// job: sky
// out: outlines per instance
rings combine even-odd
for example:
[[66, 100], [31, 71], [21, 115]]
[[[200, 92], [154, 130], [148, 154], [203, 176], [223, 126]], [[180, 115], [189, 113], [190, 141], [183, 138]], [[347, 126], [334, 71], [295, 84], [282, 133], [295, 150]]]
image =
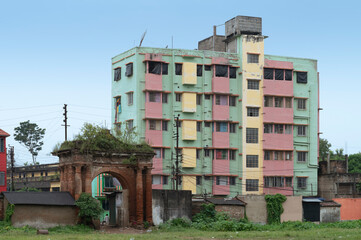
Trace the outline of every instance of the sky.
[[[198, 41], [213, 35], [213, 25], [221, 25], [228, 20], [238, 15], [261, 17], [263, 22], [263, 34], [270, 37], [265, 40], [265, 54], [317, 59], [320, 76], [320, 100], [321, 106], [320, 125], [321, 137], [326, 138], [332, 145], [332, 149], [344, 148], [347, 154], [361, 152], [361, 129], [359, 125], [361, 96], [360, 92], [361, 78], [357, 70], [361, 51], [361, 32], [359, 26], [361, 19], [359, 12], [361, 1], [294, 1], [264, 0], [253, 1], [235, 0], [220, 1], [206, 0], [161, 1], [69, 0], [38, 0], [10, 1], [0, 0], [0, 128], [12, 135], [7, 140], [7, 144], [14, 146], [16, 166], [32, 161], [27, 149], [13, 139], [14, 128], [21, 122], [29, 120], [46, 129], [43, 148], [36, 160], [42, 164], [57, 162], [59, 158], [51, 156], [52, 149], [58, 143], [64, 141], [63, 112], [63, 105], [68, 104], [68, 140], [78, 133], [85, 122], [96, 124], [110, 128], [111, 84], [111, 58], [139, 44], [142, 34], [147, 31], [142, 47], [171, 47], [173, 37], [173, 48], [196, 49]], [[224, 26], [217, 26], [217, 34], [224, 34]]]

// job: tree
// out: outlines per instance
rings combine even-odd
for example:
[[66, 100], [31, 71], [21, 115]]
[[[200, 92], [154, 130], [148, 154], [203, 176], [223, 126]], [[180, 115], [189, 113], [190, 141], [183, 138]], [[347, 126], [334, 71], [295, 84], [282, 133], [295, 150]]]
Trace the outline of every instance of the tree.
[[330, 150], [331, 146], [331, 142], [330, 144], [327, 139], [324, 139], [320, 138], [319, 141], [319, 155], [322, 161], [325, 161], [326, 160], [328, 155], [331, 151]]
[[14, 139], [20, 143], [22, 145], [26, 147], [31, 154], [32, 156], [33, 164], [36, 165], [36, 155], [37, 157], [39, 151], [41, 151], [43, 145], [43, 141], [41, 141], [43, 138], [45, 134], [45, 129], [40, 128], [36, 123], [32, 123], [31, 124], [29, 120], [28, 121], [22, 122], [21, 121], [20, 126], [15, 128]]
[[349, 155], [348, 160], [348, 168], [350, 173], [361, 173], [361, 152], [358, 153]]

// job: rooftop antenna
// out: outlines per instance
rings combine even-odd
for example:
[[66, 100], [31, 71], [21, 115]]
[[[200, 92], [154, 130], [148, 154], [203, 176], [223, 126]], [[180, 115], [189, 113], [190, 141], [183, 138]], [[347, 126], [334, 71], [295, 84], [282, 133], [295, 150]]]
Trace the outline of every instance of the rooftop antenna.
[[139, 46], [140, 48], [141, 46], [143, 41], [147, 32], [147, 31], [146, 29], [141, 38], [141, 40]]

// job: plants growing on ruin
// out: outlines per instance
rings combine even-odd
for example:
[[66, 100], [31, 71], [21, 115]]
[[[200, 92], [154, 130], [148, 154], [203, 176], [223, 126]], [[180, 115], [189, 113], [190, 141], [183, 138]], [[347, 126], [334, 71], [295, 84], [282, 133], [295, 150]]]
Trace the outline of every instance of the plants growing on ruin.
[[271, 224], [280, 223], [280, 217], [284, 210], [282, 204], [282, 203], [286, 201], [286, 197], [284, 195], [280, 194], [277, 194], [273, 195], [267, 195], [265, 196], [267, 211], [267, 220], [269, 224]]

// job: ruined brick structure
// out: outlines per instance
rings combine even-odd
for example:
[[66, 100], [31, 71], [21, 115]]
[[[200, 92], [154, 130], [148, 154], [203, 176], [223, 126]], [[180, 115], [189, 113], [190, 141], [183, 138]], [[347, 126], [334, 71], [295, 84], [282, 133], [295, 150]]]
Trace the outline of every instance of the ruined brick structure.
[[151, 173], [153, 153], [120, 153], [94, 152], [86, 154], [81, 153], [77, 150], [64, 150], [52, 153], [59, 157], [61, 191], [68, 191], [77, 200], [82, 192], [92, 193], [91, 184], [92, 180], [101, 173], [108, 173], [119, 180], [123, 188], [128, 190], [129, 194], [128, 202], [129, 210], [129, 219], [131, 223], [137, 222], [137, 224], [141, 224], [145, 221], [152, 222], [152, 184]]

